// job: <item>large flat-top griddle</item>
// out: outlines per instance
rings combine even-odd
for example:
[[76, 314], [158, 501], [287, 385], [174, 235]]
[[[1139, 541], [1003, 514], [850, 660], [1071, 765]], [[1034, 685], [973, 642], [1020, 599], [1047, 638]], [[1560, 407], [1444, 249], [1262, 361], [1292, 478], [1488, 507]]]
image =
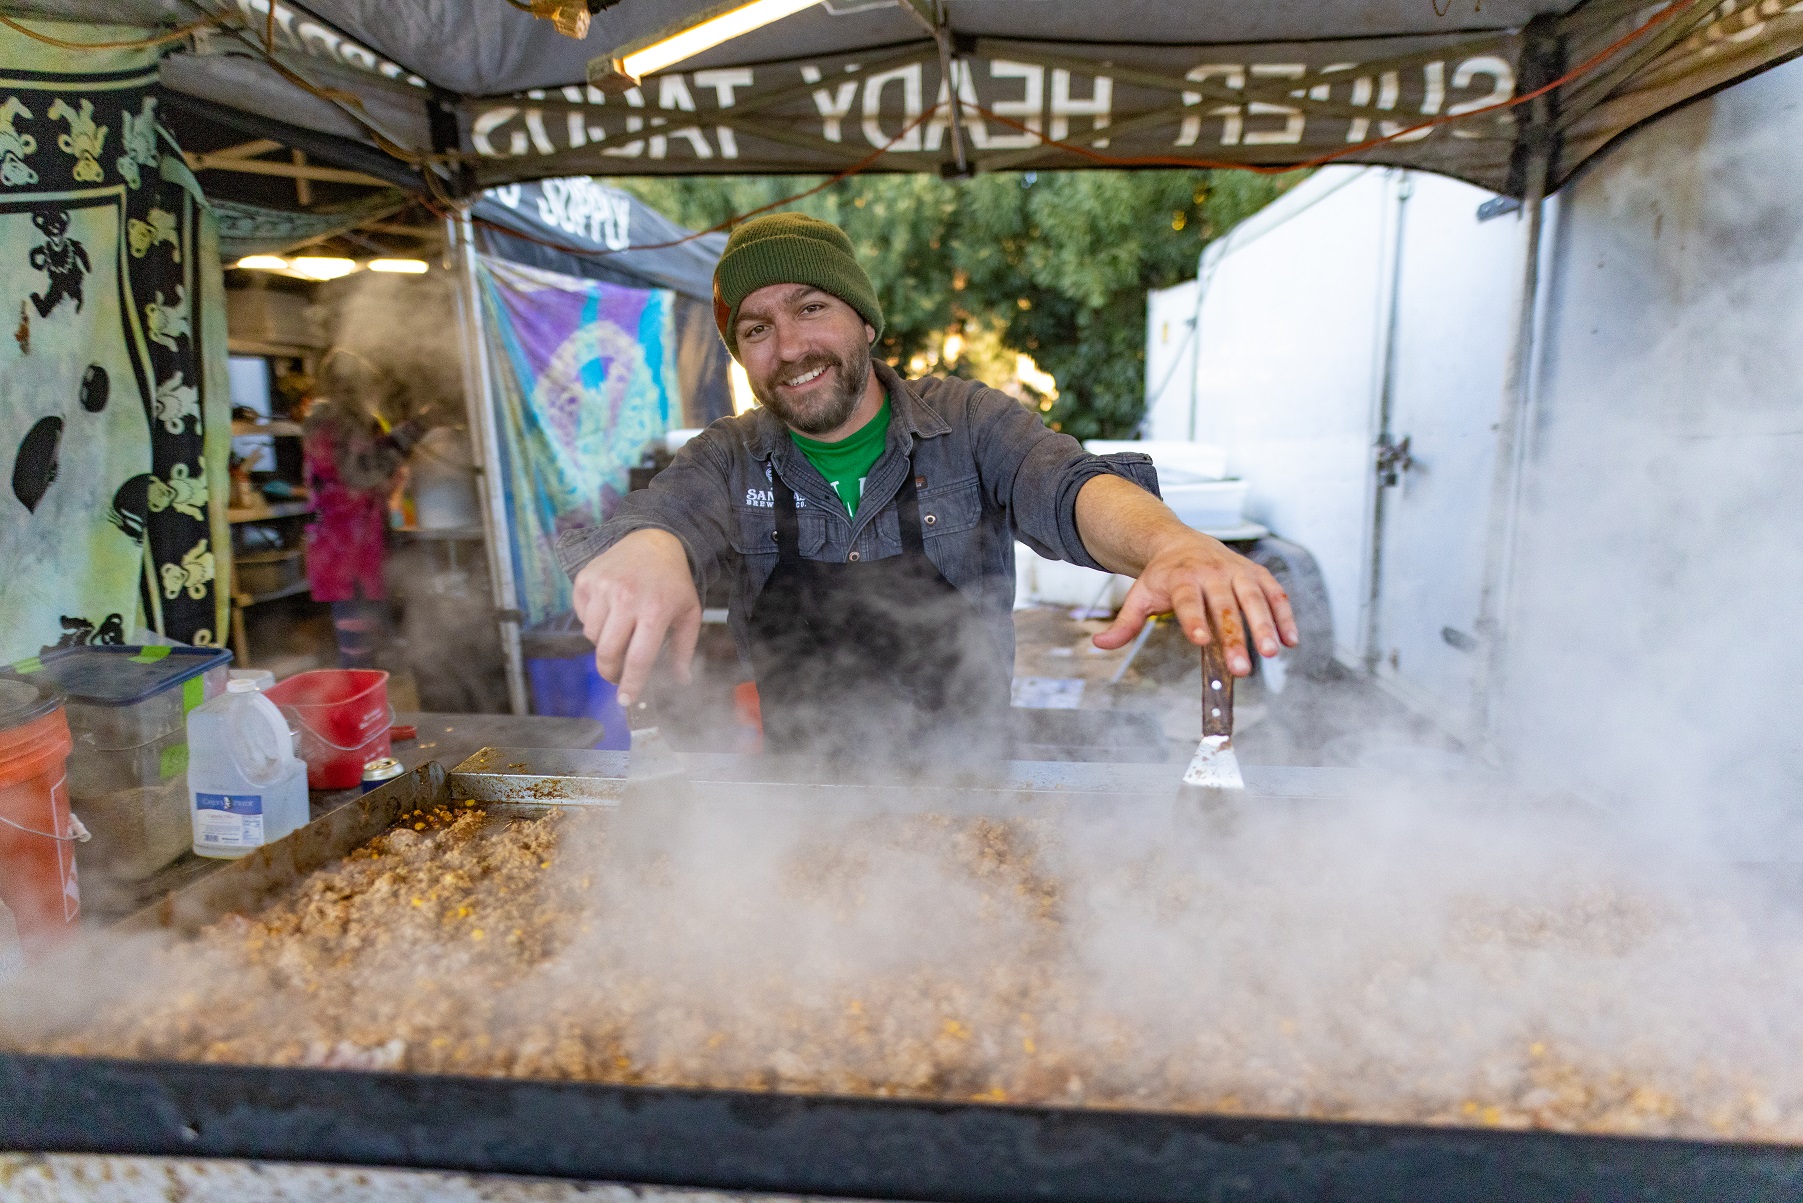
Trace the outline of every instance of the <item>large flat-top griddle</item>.
[[[0, 1149], [407, 1167], [853, 1198], [962, 1201], [1063, 1200], [1560, 1201], [1803, 1198], [1803, 1147], [1160, 1112], [687, 1089], [378, 1072], [0, 1054]], [[166, 898], [128, 923], [192, 931], [230, 912], [252, 913], [305, 876], [389, 828], [404, 811], [473, 799], [497, 813], [537, 814], [558, 806], [655, 807], [672, 788], [698, 804], [813, 806], [1016, 814], [1037, 806], [1162, 808], [1180, 822], [1170, 766], [1013, 763], [984, 784], [833, 783], [818, 766], [747, 757], [676, 756], [649, 778], [634, 778], [625, 754], [486, 748], [451, 772], [431, 763]], [[1246, 767], [1243, 806], [1317, 806], [1361, 786], [1357, 772]]]

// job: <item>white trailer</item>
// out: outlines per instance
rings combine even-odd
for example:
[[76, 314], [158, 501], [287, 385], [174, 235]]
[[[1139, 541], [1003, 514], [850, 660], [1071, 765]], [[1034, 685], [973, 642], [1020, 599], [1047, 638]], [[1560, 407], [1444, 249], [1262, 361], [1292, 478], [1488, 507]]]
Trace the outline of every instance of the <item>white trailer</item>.
[[[1332, 167], [1320, 171], [1208, 248], [1197, 281], [1155, 295], [1149, 308], [1147, 436], [1155, 439], [1190, 438], [1224, 447], [1230, 472], [1251, 481], [1247, 516], [1310, 551], [1319, 567], [1331, 607], [1335, 656], [1351, 667], [1371, 671], [1421, 710], [1459, 729], [1478, 675], [1474, 630], [1483, 571], [1482, 530], [1492, 468], [1495, 413], [1509, 347], [1510, 286], [1523, 250], [1521, 222], [1478, 217], [1492, 194], [1443, 177], [1379, 168]], [[1198, 365], [1181, 384], [1159, 384], [1158, 367], [1178, 370]]]
[[[1457, 734], [1498, 747], [1529, 748], [1548, 773], [1650, 798], [1703, 787], [1788, 809], [1803, 778], [1793, 716], [1803, 712], [1803, 642], [1795, 638], [1803, 581], [1803, 185], [1803, 63], [1787, 63], [1628, 134], [1543, 204], [1540, 231], [1533, 210], [1443, 177], [1375, 168], [1326, 168], [1209, 247], [1196, 281], [1151, 297], [1146, 437], [1195, 439], [1225, 448], [1230, 471], [1252, 482], [1247, 516], [1313, 552], [1330, 593], [1336, 653]], [[1193, 341], [1195, 372], [1160, 387], [1162, 367], [1186, 372], [1181, 338]]]

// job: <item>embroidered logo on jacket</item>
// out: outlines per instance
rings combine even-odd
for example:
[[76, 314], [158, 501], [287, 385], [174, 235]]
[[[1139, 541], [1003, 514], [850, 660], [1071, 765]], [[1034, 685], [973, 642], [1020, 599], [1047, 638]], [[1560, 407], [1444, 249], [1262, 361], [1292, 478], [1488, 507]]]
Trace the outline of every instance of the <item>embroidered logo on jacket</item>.
[[[750, 507], [767, 508], [774, 508], [774, 491], [770, 489], [761, 489], [754, 487], [748, 487], [746, 491], [745, 504]], [[797, 509], [804, 508], [808, 505], [806, 498], [798, 495], [796, 499]]]

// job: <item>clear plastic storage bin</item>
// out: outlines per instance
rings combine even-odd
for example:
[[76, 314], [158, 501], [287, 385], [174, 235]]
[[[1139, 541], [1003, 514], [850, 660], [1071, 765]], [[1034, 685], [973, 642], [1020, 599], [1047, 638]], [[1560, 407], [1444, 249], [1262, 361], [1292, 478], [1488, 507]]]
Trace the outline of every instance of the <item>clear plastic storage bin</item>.
[[125, 878], [146, 875], [177, 857], [187, 844], [176, 836], [187, 828], [186, 774], [189, 756], [186, 722], [188, 712], [224, 692], [231, 655], [224, 649], [153, 646], [89, 646], [53, 650], [11, 666], [11, 673], [52, 684], [62, 696], [75, 745], [68, 761], [68, 791], [74, 810], [90, 823], [95, 839], [82, 850], [83, 862]]
[[80, 851], [84, 862], [97, 861], [105, 876], [122, 881], [134, 881], [147, 877], [174, 861], [188, 849], [192, 839], [187, 781], [184, 774], [157, 785], [119, 789], [74, 800], [72, 808], [92, 835], [91, 844]]

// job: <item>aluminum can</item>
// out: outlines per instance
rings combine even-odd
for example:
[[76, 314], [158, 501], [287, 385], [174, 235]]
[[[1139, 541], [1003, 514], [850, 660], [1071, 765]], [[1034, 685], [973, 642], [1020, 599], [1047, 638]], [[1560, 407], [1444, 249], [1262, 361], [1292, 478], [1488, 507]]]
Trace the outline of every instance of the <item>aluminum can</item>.
[[366, 762], [363, 767], [361, 782], [361, 792], [367, 793], [403, 775], [406, 770], [397, 759], [390, 757], [383, 757]]

